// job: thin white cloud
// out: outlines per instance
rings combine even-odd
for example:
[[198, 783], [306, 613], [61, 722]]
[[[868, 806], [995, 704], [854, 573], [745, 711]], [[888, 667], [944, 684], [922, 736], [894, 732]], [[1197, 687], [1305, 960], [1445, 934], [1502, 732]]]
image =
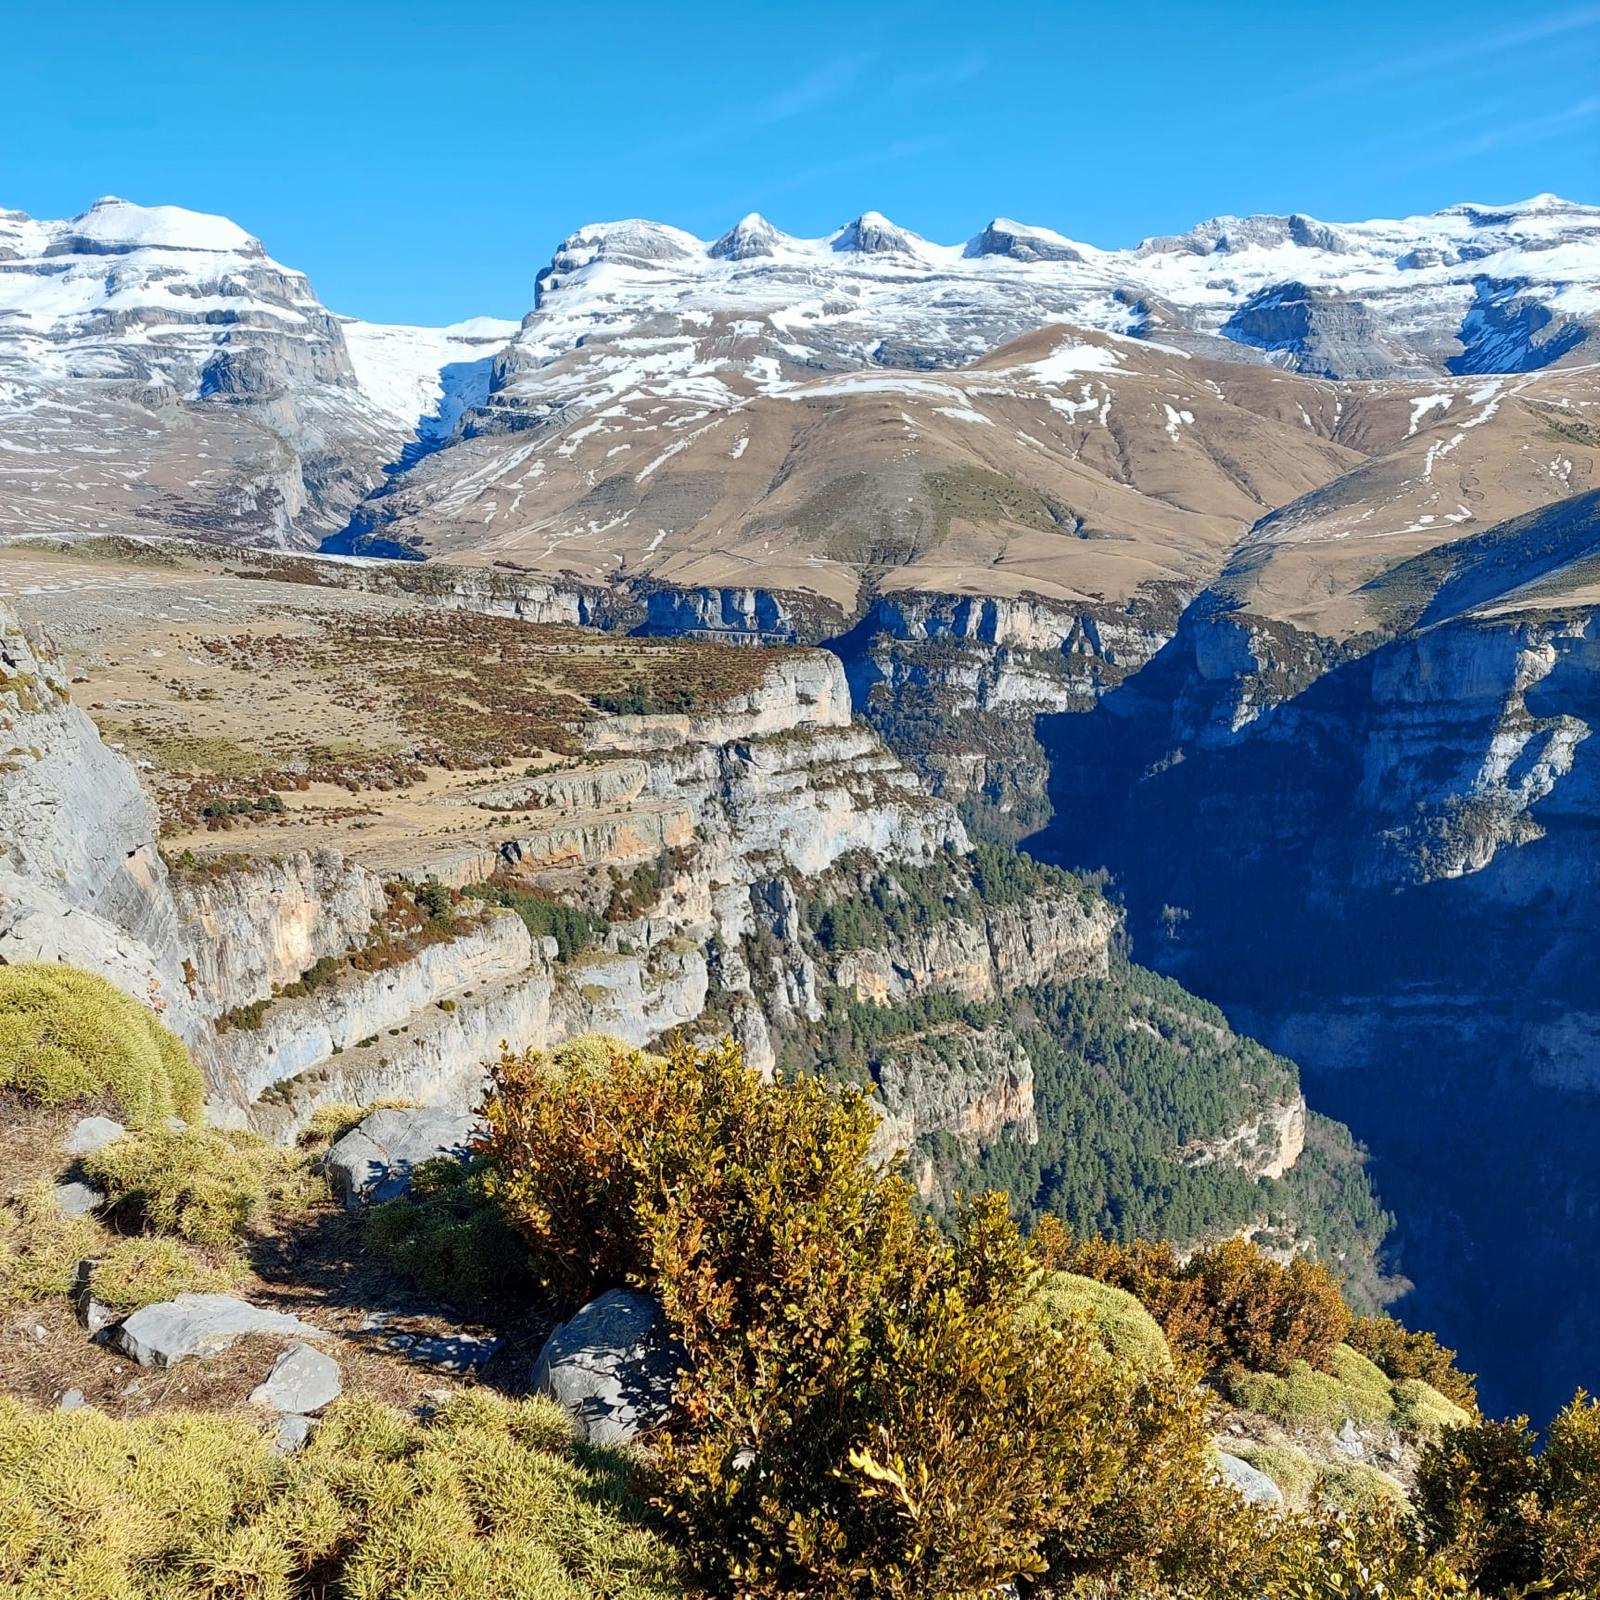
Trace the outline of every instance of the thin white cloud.
[[960, 86], [975, 79], [988, 69], [988, 57], [980, 52], [973, 52], [963, 57], [921, 68], [910, 68], [894, 75], [889, 83], [893, 93], [904, 95], [934, 94]]
[[866, 54], [855, 54], [839, 57], [820, 66], [763, 102], [735, 113], [729, 120], [744, 127], [764, 127], [802, 116], [831, 102], [855, 84], [871, 60]]
[[896, 140], [885, 146], [803, 168], [774, 183], [764, 186], [764, 195], [777, 195], [829, 180], [901, 161], [910, 160], [934, 153], [948, 146], [949, 140], [943, 136]]
[[1507, 148], [1538, 144], [1600, 119], [1600, 95], [1586, 97], [1564, 108], [1513, 122], [1497, 122], [1483, 128], [1472, 137], [1418, 152], [1412, 160], [1401, 162], [1390, 170], [1413, 170], [1481, 156]]
[[1503, 56], [1549, 40], [1600, 28], [1600, 4], [1591, 4], [1527, 20], [1516, 25], [1442, 43], [1426, 52], [1387, 57], [1347, 74], [1323, 81], [1318, 87], [1323, 91], [1341, 91], [1425, 72], [1434, 79], [1444, 69], [1480, 59]]

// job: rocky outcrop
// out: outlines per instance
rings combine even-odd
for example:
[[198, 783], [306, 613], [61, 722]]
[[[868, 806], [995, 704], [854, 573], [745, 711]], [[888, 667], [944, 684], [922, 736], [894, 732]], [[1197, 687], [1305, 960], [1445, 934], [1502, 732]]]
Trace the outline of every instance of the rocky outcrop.
[[364, 941], [387, 903], [378, 877], [330, 850], [297, 851], [281, 858], [257, 858], [219, 870], [179, 876], [173, 884], [175, 903], [189, 941], [195, 975], [188, 987], [213, 1018], [271, 995], [275, 988], [293, 983], [322, 958], [340, 956]]
[[880, 947], [844, 953], [831, 962], [832, 981], [851, 990], [858, 999], [880, 1004], [898, 1003], [938, 991], [953, 992], [973, 1001], [994, 1000], [1036, 983], [1106, 975], [1116, 919], [1105, 901], [1067, 893], [1046, 893], [1021, 904], [980, 909], [974, 918], [951, 918], [926, 930], [914, 940], [887, 938]]
[[7, 962], [58, 961], [100, 973], [131, 994], [150, 1001], [171, 1027], [193, 1042], [204, 1026], [183, 982], [186, 944], [157, 844], [155, 814], [130, 763], [104, 745], [88, 716], [69, 702], [64, 674], [50, 651], [34, 647], [11, 609], [0, 603], [0, 958]]
[[276, 1127], [285, 1119], [270, 1106], [276, 1100], [302, 1121], [319, 1104], [403, 1095], [433, 1102], [458, 1096], [469, 1099], [499, 1038], [522, 1037], [521, 1031], [495, 1032], [513, 1022], [544, 1038], [552, 987], [548, 955], [534, 949], [522, 921], [511, 914], [492, 913], [446, 940], [422, 946], [411, 958], [376, 971], [353, 970], [303, 998], [282, 999], [269, 1006], [257, 1025], [232, 1028], [212, 1045], [209, 1110], [218, 1121], [236, 1121], [270, 1089], [274, 1091], [263, 1114]]
[[1307, 1108], [1303, 1095], [1289, 1101], [1269, 1106], [1221, 1138], [1196, 1141], [1178, 1151], [1179, 1159], [1192, 1166], [1205, 1166], [1219, 1163], [1236, 1167], [1252, 1179], [1280, 1179], [1294, 1166], [1306, 1147]]
[[1169, 638], [1177, 619], [1178, 595], [1154, 590], [1124, 605], [1072, 605], [1035, 598], [899, 593], [879, 595], [858, 625], [829, 643], [844, 662], [855, 703], [868, 722], [946, 799], [970, 802], [967, 814], [996, 836], [1015, 838], [1045, 821], [1047, 761], [1033, 731], [1042, 714], [1087, 708], [1151, 658]]
[[619, 715], [585, 727], [585, 747], [610, 753], [634, 753], [668, 750], [688, 745], [718, 744], [792, 730], [847, 726], [851, 719], [851, 695], [838, 660], [822, 651], [782, 652], [756, 687], [731, 695], [714, 709], [696, 713]]
[[940, 1132], [954, 1136], [970, 1153], [993, 1142], [1008, 1128], [1029, 1144], [1037, 1140], [1033, 1063], [1010, 1030], [998, 1027], [976, 1031], [959, 1024], [897, 1041], [881, 1060], [876, 1084], [882, 1114], [875, 1146], [882, 1153], [904, 1154], [917, 1138]]

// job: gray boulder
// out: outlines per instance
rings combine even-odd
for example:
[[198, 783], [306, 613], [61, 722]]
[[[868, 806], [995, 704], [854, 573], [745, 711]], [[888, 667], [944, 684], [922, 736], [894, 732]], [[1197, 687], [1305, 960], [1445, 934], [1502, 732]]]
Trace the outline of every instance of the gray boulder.
[[173, 1300], [149, 1305], [131, 1314], [114, 1335], [117, 1346], [142, 1366], [168, 1367], [186, 1359], [212, 1357], [245, 1335], [264, 1334], [295, 1338], [324, 1338], [327, 1334], [292, 1315], [256, 1307], [229, 1295], [182, 1293]]
[[576, 1431], [593, 1444], [623, 1444], [663, 1422], [670, 1413], [675, 1379], [687, 1358], [671, 1338], [660, 1305], [649, 1296], [615, 1288], [592, 1301], [550, 1334], [536, 1359], [533, 1389], [551, 1396], [567, 1411]]
[[1249, 1503], [1270, 1507], [1282, 1507], [1285, 1499], [1277, 1484], [1263, 1472], [1242, 1459], [1222, 1451], [1216, 1451], [1216, 1463], [1218, 1472], [1222, 1479], [1229, 1484]]
[[295, 1343], [278, 1357], [266, 1379], [250, 1395], [250, 1402], [281, 1412], [308, 1415], [337, 1399], [343, 1390], [339, 1366], [333, 1358], [303, 1343]]
[[381, 1109], [371, 1113], [332, 1147], [324, 1161], [332, 1189], [347, 1207], [379, 1203], [405, 1193], [415, 1167], [428, 1160], [450, 1156], [465, 1162], [471, 1154], [471, 1141], [480, 1124], [470, 1113], [428, 1107], [411, 1109]]
[[69, 1133], [65, 1147], [68, 1154], [75, 1156], [85, 1155], [101, 1148], [123, 1135], [126, 1131], [124, 1126], [112, 1119], [101, 1116], [92, 1116], [80, 1120]]
[[53, 1193], [57, 1208], [64, 1217], [75, 1219], [88, 1216], [105, 1203], [106, 1194], [83, 1181], [70, 1181], [55, 1185]]

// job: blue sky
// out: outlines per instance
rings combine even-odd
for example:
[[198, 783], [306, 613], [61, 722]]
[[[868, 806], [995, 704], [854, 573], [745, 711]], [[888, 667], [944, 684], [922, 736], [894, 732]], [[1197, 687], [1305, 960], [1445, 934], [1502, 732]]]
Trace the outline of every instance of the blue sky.
[[328, 305], [369, 319], [426, 322], [526, 310], [534, 274], [562, 236], [586, 221], [642, 214], [712, 236], [754, 208], [791, 233], [820, 234], [868, 207], [936, 240], [958, 240], [1000, 213], [1113, 247], [1224, 212], [1302, 210], [1332, 220], [1429, 210], [1464, 198], [1499, 202], [1543, 191], [1600, 201], [1600, 4], [1513, 5], [1456, 0], [1090, 5], [1061, 0], [897, 3], [626, 3], [622, 0], [473, 0], [469, 3], [129, 0], [11, 1], [4, 22], [9, 67], [0, 155], [0, 204], [44, 216], [71, 216], [103, 192], [225, 213], [258, 235], [276, 257], [307, 272]]

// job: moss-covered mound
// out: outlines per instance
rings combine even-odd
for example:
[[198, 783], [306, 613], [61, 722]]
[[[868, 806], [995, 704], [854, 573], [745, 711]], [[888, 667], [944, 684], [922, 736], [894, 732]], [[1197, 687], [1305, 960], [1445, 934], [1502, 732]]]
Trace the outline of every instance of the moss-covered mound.
[[86, 1409], [40, 1413], [0, 1396], [0, 1589], [44, 1600], [221, 1596], [271, 1600], [327, 1593], [365, 1600], [394, 1596], [448, 1596], [455, 1600], [660, 1600], [680, 1594], [669, 1556], [642, 1522], [627, 1489], [625, 1460], [575, 1449], [563, 1414], [549, 1401], [508, 1402], [477, 1391], [456, 1396], [425, 1426], [367, 1400], [338, 1402], [302, 1454], [276, 1457], [256, 1425], [222, 1416], [183, 1413], [124, 1423]]
[[142, 1127], [173, 1115], [191, 1121], [200, 1114], [203, 1081], [183, 1044], [147, 1008], [98, 975], [49, 963], [0, 967], [0, 1089], [12, 1089], [33, 1100], [52, 1105], [95, 1102], [109, 1096], [129, 1124]]
[[1447, 1427], [1467, 1427], [1472, 1416], [1419, 1378], [1393, 1381], [1371, 1361], [1344, 1343], [1333, 1350], [1329, 1371], [1322, 1372], [1297, 1359], [1283, 1374], [1247, 1371], [1230, 1374], [1225, 1385], [1235, 1403], [1285, 1426], [1337, 1430], [1346, 1420], [1367, 1428], [1390, 1426], [1407, 1435], [1434, 1439]]
[[1089, 1277], [1069, 1272], [1054, 1272], [1043, 1282], [1036, 1296], [1037, 1310], [1058, 1326], [1074, 1315], [1088, 1322], [1107, 1351], [1119, 1362], [1170, 1373], [1173, 1365], [1170, 1347], [1157, 1321], [1132, 1293]]

